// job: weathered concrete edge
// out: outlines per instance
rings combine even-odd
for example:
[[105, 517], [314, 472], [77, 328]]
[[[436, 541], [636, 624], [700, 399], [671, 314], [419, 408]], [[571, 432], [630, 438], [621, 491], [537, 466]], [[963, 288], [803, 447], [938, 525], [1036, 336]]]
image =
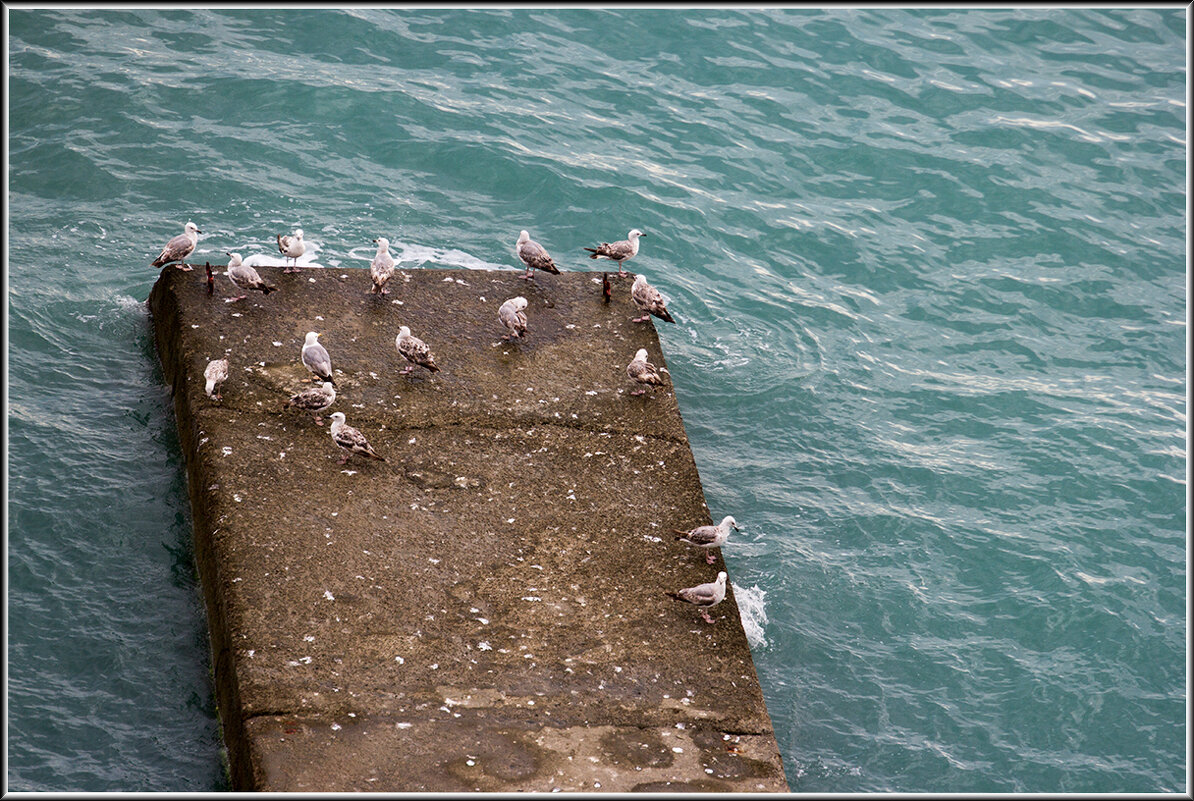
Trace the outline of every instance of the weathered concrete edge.
[[[218, 566], [211, 551], [210, 538], [203, 536], [193, 536], [195, 558], [207, 614], [214, 689], [233, 788], [253, 785], [250, 749], [242, 715], [228, 713], [241, 707], [226, 616], [219, 591]], [[213, 523], [207, 517], [207, 507], [201, 496], [201, 467], [197, 458], [197, 422], [187, 406], [184, 376], [179, 368], [179, 311], [173, 295], [165, 290], [164, 281], [157, 280], [147, 302], [163, 377], [173, 401], [175, 419], [187, 474], [187, 483], [194, 531], [210, 531]]]

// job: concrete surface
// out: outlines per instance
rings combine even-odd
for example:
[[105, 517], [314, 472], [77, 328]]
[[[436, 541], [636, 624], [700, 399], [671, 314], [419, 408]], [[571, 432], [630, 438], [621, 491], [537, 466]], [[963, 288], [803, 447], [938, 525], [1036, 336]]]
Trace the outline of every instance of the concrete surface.
[[[710, 624], [663, 592], [712, 580], [725, 563], [705, 564], [704, 552], [673, 540], [668, 531], [712, 522], [670, 383], [638, 398], [624, 368], [639, 347], [664, 364], [654, 323], [634, 324], [629, 278], [614, 281], [613, 303], [602, 303], [600, 271], [537, 275], [530, 286], [514, 271], [413, 270], [396, 272], [388, 296], [372, 296], [364, 269], [258, 269], [279, 291], [228, 304], [235, 288], [218, 273], [211, 295], [200, 263], [192, 273], [166, 267], [149, 296], [159, 357], [174, 401], [193, 509], [197, 561], [208, 607], [216, 687], [235, 789], [274, 791], [787, 791], [783, 768], [731, 589]], [[331, 356], [339, 395], [321, 426], [284, 404], [309, 375], [298, 359], [306, 331], [318, 331]], [[430, 344], [441, 371], [402, 377], [394, 340], [401, 324]], [[329, 433], [331, 411], [342, 411], [387, 461], [352, 456], [344, 467]], [[503, 344], [496, 308], [516, 294], [529, 299], [527, 338]], [[219, 403], [204, 395], [203, 370], [210, 358], [232, 363]]]

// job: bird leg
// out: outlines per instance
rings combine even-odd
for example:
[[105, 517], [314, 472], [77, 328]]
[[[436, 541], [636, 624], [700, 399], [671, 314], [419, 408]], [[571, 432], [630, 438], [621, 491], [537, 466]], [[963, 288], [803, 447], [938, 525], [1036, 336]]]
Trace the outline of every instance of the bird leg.
[[194, 268], [184, 262], [178, 262], [175, 266], [179, 269], [183, 271], [190, 271]]
[[645, 388], [630, 392], [630, 396], [638, 396], [646, 393], [647, 390]]
[[707, 623], [712, 624], [715, 622], [709, 615], [705, 610], [701, 610], [701, 616]]
[[319, 426], [323, 425], [322, 417], [318, 415], [314, 417], [314, 423]]
[[705, 555], [707, 564], [715, 564], [716, 558], [711, 550], [707, 550]]
[[347, 452], [345, 452], [341, 459], [336, 463], [343, 465], [347, 463], [350, 454]]
[[649, 313], [639, 317], [631, 318], [631, 322], [639, 323], [649, 321], [650, 317]]
[[406, 375], [413, 371], [414, 367], [413, 365], [408, 365], [401, 371], [400, 371], [399, 375]]

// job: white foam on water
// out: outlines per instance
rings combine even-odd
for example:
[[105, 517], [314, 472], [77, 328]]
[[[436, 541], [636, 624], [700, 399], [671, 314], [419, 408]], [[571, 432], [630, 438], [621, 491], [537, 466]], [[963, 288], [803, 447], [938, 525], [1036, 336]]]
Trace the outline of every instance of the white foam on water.
[[767, 645], [766, 639], [764, 635], [764, 627], [768, 622], [765, 606], [765, 600], [766, 592], [756, 585], [748, 588], [738, 586], [734, 586], [734, 597], [738, 606], [744, 631], [749, 644], [752, 649]]

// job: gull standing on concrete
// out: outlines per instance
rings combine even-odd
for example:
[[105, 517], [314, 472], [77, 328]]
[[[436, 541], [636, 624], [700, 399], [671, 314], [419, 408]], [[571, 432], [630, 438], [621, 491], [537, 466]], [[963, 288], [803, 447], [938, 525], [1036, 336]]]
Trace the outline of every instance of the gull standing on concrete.
[[630, 392], [633, 397], [647, 392], [647, 385], [662, 386], [664, 382], [657, 368], [651, 363], [647, 361], [647, 349], [639, 349], [634, 358], [627, 366], [626, 371], [629, 378], [644, 386], [638, 390]]
[[227, 359], [211, 360], [207, 365], [204, 374], [206, 382], [205, 390], [205, 394], [214, 400], [221, 401], [223, 395], [215, 394], [216, 388], [228, 378], [229, 374], [229, 362]]
[[370, 270], [372, 285], [370, 289], [370, 294], [389, 294], [389, 290], [383, 287], [390, 280], [395, 268], [395, 261], [389, 252], [389, 241], [382, 236], [372, 241], [378, 246], [377, 252], [371, 263]]
[[733, 516], [725, 516], [718, 525], [704, 525], [685, 531], [674, 529], [675, 539], [706, 550], [705, 556], [707, 564], [713, 564], [716, 559], [711, 549], [721, 547], [728, 539], [731, 528], [740, 531]]
[[667, 310], [661, 294], [653, 287], [649, 285], [644, 275], [640, 273], [636, 277], [631, 289], [631, 296], [634, 303], [641, 311], [645, 312], [641, 317], [632, 318], [631, 322], [644, 322], [649, 320], [649, 316], [653, 315], [668, 322], [676, 323]]
[[296, 228], [293, 234], [288, 236], [280, 235], [276, 235], [279, 250], [282, 255], [289, 259], [293, 260], [293, 270], [289, 266], [284, 268], [283, 273], [300, 272], [297, 268], [297, 259], [305, 253], [305, 245], [303, 241], [303, 232], [300, 228]]
[[187, 222], [184, 227], [184, 233], [177, 235], [169, 240], [157, 258], [151, 263], [152, 267], [162, 267], [171, 262], [179, 262], [175, 265], [179, 270], [189, 271], [193, 269], [183, 261], [194, 251], [197, 244], [197, 234], [202, 233], [193, 222]]
[[628, 232], [628, 239], [612, 243], [601, 243], [597, 248], [583, 248], [592, 254], [590, 259], [604, 258], [616, 261], [618, 265], [618, 276], [623, 278], [626, 274], [622, 266], [623, 262], [637, 255], [639, 248], [638, 238], [647, 235], [636, 228]]
[[301, 360], [305, 367], [318, 379], [334, 384], [329, 352], [316, 340], [321, 334], [311, 331], [306, 334], [305, 341], [301, 351]]
[[542, 246], [530, 238], [527, 230], [522, 230], [516, 244], [516, 253], [520, 259], [526, 266], [526, 274], [521, 277], [525, 280], [531, 280], [531, 272], [532, 268], [555, 274], [560, 273], [553, 260]]
[[511, 338], [520, 338], [524, 336], [527, 329], [527, 318], [525, 312], [527, 301], [524, 297], [518, 296], [504, 302], [499, 309], [499, 318], [502, 324], [511, 332], [501, 338], [507, 341]]
[[429, 347], [425, 342], [411, 334], [408, 326], [401, 326], [395, 342], [398, 353], [409, 363], [399, 375], [407, 375], [418, 365], [426, 368], [432, 372], [437, 372], [438, 368]]
[[[260, 276], [253, 267], [243, 264], [241, 255], [237, 253], [226, 253], [230, 258], [226, 273], [231, 282], [237, 287], [242, 290], [252, 289], [262, 291], [263, 295], [267, 295], [278, 287], [266, 283]], [[227, 302], [235, 302], [243, 299], [248, 296], [243, 294], [237, 297], [227, 300]]]
[[351, 454], [358, 453], [374, 459], [385, 461], [384, 457], [378, 455], [366, 440], [360, 431], [346, 424], [344, 412], [336, 412], [331, 415], [330, 434], [334, 442], [344, 451], [344, 456], [337, 462], [344, 465]]
[[331, 406], [336, 398], [336, 392], [331, 382], [323, 382], [321, 386], [307, 388], [292, 396], [285, 404], [284, 408], [294, 407], [313, 414], [315, 425], [323, 425], [321, 413]]
[[708, 614], [707, 609], [717, 605], [725, 598], [727, 574], [725, 571], [721, 571], [714, 582], [706, 583], [672, 592], [665, 592], [669, 597], [695, 605], [701, 610], [701, 615], [706, 622], [711, 624], [715, 622]]

